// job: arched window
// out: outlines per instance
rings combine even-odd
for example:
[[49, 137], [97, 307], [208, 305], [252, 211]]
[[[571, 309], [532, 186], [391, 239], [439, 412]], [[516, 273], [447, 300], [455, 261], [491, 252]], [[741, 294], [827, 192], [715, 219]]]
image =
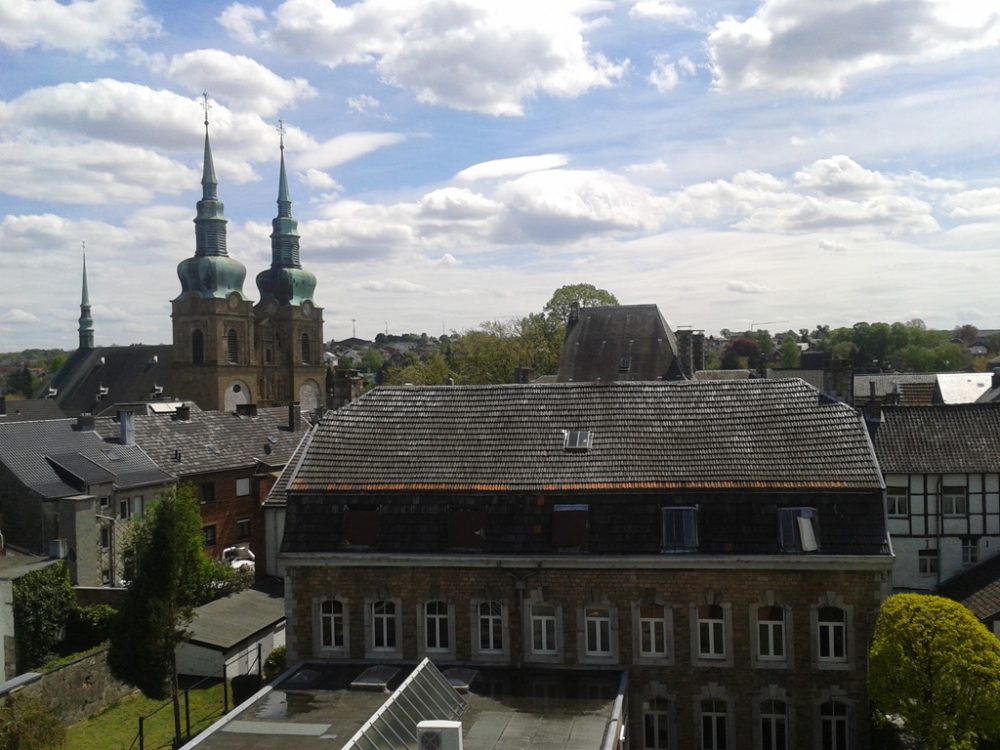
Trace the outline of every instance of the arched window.
[[826, 606], [819, 609], [818, 614], [819, 658], [822, 661], [847, 661], [846, 644], [846, 618], [844, 610], [833, 606]]
[[724, 658], [726, 654], [725, 639], [725, 612], [721, 606], [713, 604], [714, 605], [703, 605], [698, 608], [698, 639], [699, 657], [704, 658]]
[[204, 364], [204, 335], [200, 329], [194, 329], [191, 334], [191, 340], [192, 362], [195, 364]]
[[322, 648], [339, 649], [344, 648], [344, 610], [342, 602], [335, 600], [323, 600], [320, 606], [320, 639]]
[[301, 362], [308, 365], [311, 361], [310, 354], [310, 341], [308, 333], [302, 333], [301, 338]]
[[502, 602], [492, 600], [481, 602], [478, 607], [478, 615], [480, 646], [480, 652], [499, 653], [503, 651], [503, 617]]
[[669, 704], [667, 699], [656, 697], [643, 702], [643, 747], [647, 750], [666, 750], [670, 747], [669, 740]]
[[449, 645], [448, 604], [443, 601], [433, 601], [425, 603], [425, 615], [426, 651], [448, 651]]
[[229, 329], [227, 336], [227, 343], [228, 361], [233, 364], [238, 363], [239, 349], [237, 332], [233, 329]]

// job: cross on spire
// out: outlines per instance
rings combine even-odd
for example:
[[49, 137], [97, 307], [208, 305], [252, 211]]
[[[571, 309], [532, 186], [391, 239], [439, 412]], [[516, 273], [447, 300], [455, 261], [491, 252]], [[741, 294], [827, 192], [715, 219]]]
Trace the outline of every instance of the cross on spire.
[[209, 96], [206, 89], [203, 93], [201, 98], [203, 100], [201, 105], [203, 109], [205, 118], [204, 123], [207, 132], [209, 121], [208, 115], [209, 111], [212, 107], [209, 101]]
[[275, 130], [279, 133], [280, 148], [283, 152], [284, 147], [283, 142], [283, 137], [286, 132], [282, 119], [278, 119], [278, 125]]

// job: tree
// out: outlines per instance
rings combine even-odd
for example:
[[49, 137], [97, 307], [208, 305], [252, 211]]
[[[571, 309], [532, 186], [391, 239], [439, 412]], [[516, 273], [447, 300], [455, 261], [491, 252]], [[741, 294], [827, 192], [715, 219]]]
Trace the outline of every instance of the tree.
[[26, 365], [20, 370], [12, 373], [7, 376], [7, 390], [15, 394], [21, 395], [25, 398], [30, 398], [34, 391], [38, 381], [33, 375]]
[[798, 344], [797, 338], [794, 332], [790, 331], [784, 337], [780, 348], [781, 368], [792, 369], [798, 368], [800, 364], [800, 350]]
[[614, 294], [608, 291], [587, 283], [565, 285], [555, 290], [551, 298], [546, 304], [543, 309], [546, 316], [564, 324], [568, 319], [570, 312], [575, 302], [581, 307], [610, 306], [619, 305], [618, 300]]
[[870, 692], [877, 707], [884, 713], [900, 715], [926, 750], [972, 750], [980, 739], [1000, 738], [1000, 642], [962, 605], [946, 598], [916, 594], [900, 594], [889, 597], [883, 604], [876, 625], [870, 656]]
[[59, 563], [28, 573], [15, 581], [13, 585], [13, 603], [16, 645], [16, 656], [18, 672], [24, 672], [39, 666], [52, 656], [62, 639], [66, 624], [76, 603], [76, 598], [71, 585], [68, 569], [64, 563]]
[[953, 332], [953, 337], [959, 339], [968, 346], [971, 346], [975, 344], [979, 333], [978, 328], [972, 324], [963, 324], [965, 325], [956, 326]]
[[762, 357], [759, 345], [756, 340], [745, 337], [741, 337], [730, 341], [724, 352], [721, 365], [722, 369], [755, 369], [761, 365]]
[[177, 691], [175, 648], [183, 634], [183, 629], [193, 616], [193, 608], [203, 596], [213, 573], [212, 565], [204, 553], [200, 509], [189, 485], [171, 489], [154, 504], [146, 516], [134, 521], [130, 546], [135, 563], [135, 573], [128, 587], [125, 599], [112, 629], [108, 659], [113, 672], [119, 679], [139, 687], [145, 695], [153, 699], [162, 699], [172, 694], [174, 705], [175, 736], [180, 739], [180, 712]]

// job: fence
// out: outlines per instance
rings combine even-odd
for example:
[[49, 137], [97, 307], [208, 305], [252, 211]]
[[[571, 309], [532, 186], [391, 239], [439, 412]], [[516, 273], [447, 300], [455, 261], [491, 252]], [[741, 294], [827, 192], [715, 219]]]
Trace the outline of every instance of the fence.
[[[215, 720], [229, 712], [231, 695], [226, 676], [228, 667], [244, 656], [240, 654], [225, 662], [222, 667], [220, 677], [204, 677], [193, 683], [185, 684], [178, 694], [181, 712], [182, 736], [176, 736], [172, 728], [164, 741], [165, 732], [152, 730], [148, 722], [166, 709], [171, 709], [173, 705], [173, 698], [169, 699], [147, 714], [138, 718], [138, 730], [128, 750], [158, 750], [162, 748], [178, 747], [188, 741], [196, 734]], [[192, 718], [191, 693], [220, 683], [222, 689], [221, 702], [209, 701], [208, 705], [200, 704], [195, 706], [195, 714]], [[262, 677], [262, 647], [258, 643], [256, 656], [244, 674], [255, 674]], [[173, 720], [168, 723], [173, 727]], [[192, 727], [196, 730], [193, 734]]]

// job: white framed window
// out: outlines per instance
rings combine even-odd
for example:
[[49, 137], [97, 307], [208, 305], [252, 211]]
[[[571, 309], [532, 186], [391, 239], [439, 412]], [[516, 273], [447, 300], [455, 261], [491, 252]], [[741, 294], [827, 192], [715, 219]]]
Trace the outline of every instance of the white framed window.
[[530, 611], [531, 643], [532, 653], [540, 655], [558, 655], [557, 628], [557, 616], [556, 609], [553, 605], [545, 604], [532, 604]]
[[724, 659], [726, 655], [725, 622], [725, 611], [719, 604], [706, 604], [699, 606], [697, 623], [698, 627], [698, 656], [703, 659]]
[[653, 603], [639, 604], [639, 656], [650, 658], [667, 658], [668, 652], [667, 619], [664, 605]]
[[889, 517], [904, 518], [909, 516], [909, 496], [907, 488], [903, 487], [886, 487], [886, 500], [887, 514]]
[[793, 508], [779, 508], [780, 547], [783, 551], [802, 552], [813, 552], [819, 549], [818, 515], [815, 508], [801, 507]]
[[585, 607], [584, 615], [585, 635], [585, 653], [589, 656], [607, 657], [612, 655], [611, 633], [612, 627], [611, 610], [606, 607], [593, 607]]
[[319, 645], [321, 650], [343, 650], [345, 646], [345, 608], [342, 601], [334, 599], [326, 599], [319, 602]]
[[781, 661], [786, 658], [785, 647], [785, 612], [783, 607], [777, 606], [762, 606], [757, 609], [757, 656], [760, 661]]
[[119, 500], [119, 519], [126, 520], [132, 517], [141, 517], [144, 513], [144, 503], [142, 495]]
[[662, 518], [661, 544], [663, 552], [687, 552], [698, 551], [698, 518], [697, 507], [691, 507], [665, 507], [661, 508]]
[[251, 479], [248, 477], [236, 478], [236, 496], [239, 497], [247, 496], [251, 494]]
[[701, 750], [725, 750], [729, 749], [728, 738], [728, 703], [724, 700], [713, 699], [701, 701], [700, 708], [701, 730]]
[[961, 537], [962, 566], [971, 566], [979, 562], [978, 547], [978, 537], [972, 536]]
[[846, 613], [843, 609], [833, 606], [823, 606], [818, 609], [817, 614], [818, 646], [818, 660], [828, 662], [847, 662], [847, 620]]
[[443, 601], [431, 601], [424, 604], [424, 644], [427, 652], [446, 652], [450, 651], [449, 624], [449, 608], [447, 603]]
[[787, 750], [788, 735], [787, 720], [787, 707], [785, 702], [780, 700], [765, 700], [760, 702], [760, 733], [762, 750]]
[[922, 549], [918, 551], [918, 571], [921, 576], [933, 576], [937, 574], [938, 570], [939, 554], [937, 549]]
[[669, 739], [670, 734], [669, 703], [666, 698], [652, 698], [643, 702], [643, 750], [667, 750], [671, 747]]
[[849, 711], [846, 703], [838, 700], [831, 700], [820, 704], [820, 724], [821, 746], [822, 750], [851, 750], [848, 735], [848, 719]]
[[941, 511], [943, 516], [963, 516], [967, 515], [968, 506], [967, 495], [967, 491], [965, 487], [951, 486], [943, 486], [941, 492]]
[[398, 614], [396, 602], [387, 600], [377, 600], [370, 604], [371, 611], [372, 647], [373, 651], [398, 651]]
[[496, 600], [488, 600], [477, 603], [477, 619], [479, 642], [479, 652], [485, 654], [502, 654], [504, 650], [504, 628], [503, 607], [501, 602]]

